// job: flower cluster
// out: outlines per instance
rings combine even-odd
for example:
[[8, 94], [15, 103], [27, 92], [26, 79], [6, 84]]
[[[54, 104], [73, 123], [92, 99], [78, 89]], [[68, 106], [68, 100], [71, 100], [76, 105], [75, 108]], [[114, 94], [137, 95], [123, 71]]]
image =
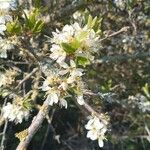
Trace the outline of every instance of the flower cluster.
[[7, 105], [3, 107], [2, 111], [3, 113], [3, 117], [9, 120], [9, 121], [13, 121], [17, 124], [18, 123], [22, 123], [22, 120], [25, 119], [23, 118], [28, 119], [29, 115], [29, 110], [20, 105], [10, 104], [12, 103], [7, 103]]
[[87, 136], [87, 138], [90, 138], [92, 140], [98, 140], [99, 147], [103, 147], [104, 143], [103, 140], [107, 139], [105, 138], [105, 134], [107, 130], [107, 121], [105, 120], [101, 120], [97, 117], [95, 116], [91, 116], [89, 121], [88, 122], [85, 126], [85, 127], [88, 131]]
[[65, 25], [62, 30], [63, 31], [56, 30], [56, 32], [53, 32], [53, 37], [51, 40], [52, 45], [50, 51], [51, 51], [50, 58], [56, 62], [56, 65], [58, 65], [60, 69], [55, 70], [57, 71], [51, 71], [44, 82], [42, 88], [43, 91], [46, 91], [47, 98], [46, 100], [50, 103], [48, 104], [52, 105], [59, 102], [60, 105], [65, 107], [66, 109], [67, 107], [67, 102], [65, 99], [70, 96], [69, 92], [67, 91], [73, 91], [75, 94], [77, 98], [77, 102], [81, 105], [85, 104], [84, 103], [83, 95], [85, 87], [82, 78], [84, 70], [80, 67], [85, 66], [95, 59], [94, 58], [93, 54], [97, 51], [97, 44], [99, 37], [93, 29], [87, 25], [86, 25], [82, 28], [77, 22], [71, 25]]
[[132, 102], [134, 107], [137, 106], [143, 113], [150, 112], [150, 101], [148, 100], [149, 99], [144, 96], [145, 95], [138, 94], [134, 95], [136, 96], [129, 96], [128, 99], [129, 100]]
[[[82, 28], [77, 22], [71, 25], [65, 25], [62, 30], [63, 31], [56, 30], [56, 32], [53, 32], [53, 37], [51, 40], [52, 44], [52, 48], [49, 50], [52, 52], [50, 56], [51, 59], [56, 60], [57, 63], [61, 66], [63, 66], [66, 60], [71, 57], [75, 59], [76, 61], [80, 60], [81, 61], [86, 60], [86, 62], [87, 64], [94, 60], [94, 58], [93, 53], [94, 53], [98, 50], [97, 45], [98, 47], [98, 41], [99, 37], [94, 30], [86, 25]], [[82, 58], [81, 60], [79, 59]]]
[[124, 8], [125, 10], [125, 6], [126, 2], [125, 0], [114, 0], [114, 2], [116, 5], [118, 7], [123, 10]]
[[[12, 21], [12, 16], [11, 16], [9, 11], [11, 8], [11, 10], [15, 9], [16, 5], [17, 4], [15, 0], [2, 0], [2, 1], [0, 0], [0, 35], [4, 35], [5, 30], [6, 32], [7, 26], [6, 28], [6, 23]], [[7, 50], [13, 49], [11, 48], [13, 47], [12, 44], [6, 39], [2, 39], [4, 38], [0, 37], [0, 57], [3, 58], [7, 58]]]
[[76, 95], [78, 103], [81, 105], [83, 105], [84, 101], [83, 97], [84, 85], [82, 80], [81, 77], [83, 74], [83, 70], [79, 68], [76, 68], [76, 65], [74, 61], [72, 59], [70, 62], [70, 66], [66, 64], [67, 65], [64, 65], [62, 69], [58, 71], [51, 71], [47, 76], [47, 77], [43, 83], [42, 88], [43, 91], [46, 91], [47, 99], [46, 99], [51, 107], [54, 103], [58, 103], [58, 101], [60, 105], [65, 107], [66, 109], [67, 107], [67, 102], [65, 99], [70, 96], [71, 96], [68, 91], [72, 89], [73, 89]]
[[12, 84], [17, 74], [17, 72], [11, 69], [10, 70], [6, 70], [5, 74], [4, 72], [0, 72], [0, 87], [5, 86]]

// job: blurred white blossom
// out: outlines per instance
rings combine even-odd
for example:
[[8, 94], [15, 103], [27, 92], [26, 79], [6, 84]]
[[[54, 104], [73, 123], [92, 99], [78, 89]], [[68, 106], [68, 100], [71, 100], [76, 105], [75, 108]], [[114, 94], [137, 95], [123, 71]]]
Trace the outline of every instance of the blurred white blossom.
[[10, 104], [12, 103], [7, 103], [7, 105], [2, 108], [3, 116], [5, 118], [9, 120], [9, 121], [13, 121], [17, 124], [18, 123], [22, 123], [23, 119], [28, 119], [29, 115], [29, 110], [26, 109], [21, 106]]
[[124, 9], [125, 7], [126, 1], [124, 0], [114, 0], [114, 2], [118, 8], [119, 7], [120, 9]]
[[5, 86], [12, 84], [13, 80], [14, 82], [15, 77], [17, 74], [18, 73], [14, 70], [10, 69], [11, 70], [6, 70], [6, 72], [0, 72], [0, 87]]
[[12, 41], [8, 41], [10, 40], [0, 38], [0, 58], [7, 58], [7, 51], [13, 49], [14, 47], [14, 45], [10, 42]]
[[133, 101], [134, 104], [138, 106], [138, 107], [143, 113], [148, 112], [150, 112], [150, 101], [144, 96], [140, 94], [138, 94], [134, 96], [132, 95], [131, 94], [128, 98], [128, 100]]
[[73, 18], [76, 20], [82, 19], [82, 14], [78, 11], [77, 11], [73, 14]]
[[16, 0], [0, 0], [0, 10], [10, 11], [8, 10], [13, 9], [15, 8], [17, 4]]
[[15, 9], [17, 5], [16, 0], [0, 0], [0, 34], [3, 35], [4, 35], [4, 31], [6, 31], [6, 24], [8, 21], [12, 21], [12, 17], [9, 13], [10, 8], [11, 10]]

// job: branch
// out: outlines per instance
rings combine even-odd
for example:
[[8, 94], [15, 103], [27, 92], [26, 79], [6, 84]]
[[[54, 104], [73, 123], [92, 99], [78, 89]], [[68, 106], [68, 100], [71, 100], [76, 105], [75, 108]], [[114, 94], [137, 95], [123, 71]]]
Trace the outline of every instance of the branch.
[[15, 89], [17, 89], [27, 80], [34, 74], [38, 71], [38, 68], [34, 68], [32, 72], [30, 73], [21, 81], [20, 82]]
[[105, 37], [101, 39], [100, 38], [100, 42], [101, 42], [109, 38], [117, 35], [123, 32], [127, 32], [127, 30], [131, 27], [127, 26], [120, 29], [120, 30], [108, 35]]
[[[74, 101], [75, 103], [81, 111], [82, 113], [86, 113], [83, 111], [83, 106], [87, 111], [88, 112], [93, 115], [94, 115], [100, 119], [106, 126], [108, 124], [105, 122], [106, 118], [103, 114], [96, 111], [86, 102], [85, 103], [85, 100], [83, 105], [79, 105], [77, 101], [75, 99]], [[93, 96], [100, 96], [98, 92], [98, 95], [97, 93], [93, 93], [90, 91], [86, 91], [85, 90], [84, 95]]]
[[28, 62], [18, 62], [20, 61], [16, 62], [18, 61], [6, 60], [0, 59], [0, 64], [7, 65], [13, 65], [11, 64], [16, 65], [28, 65], [30, 63]]
[[34, 117], [32, 122], [28, 129], [28, 133], [24, 140], [20, 141], [20, 142], [16, 150], [26, 150], [30, 142], [35, 134], [38, 130], [42, 124], [49, 110], [49, 106], [46, 100], [43, 105], [42, 106], [42, 107], [38, 113], [36, 117]]

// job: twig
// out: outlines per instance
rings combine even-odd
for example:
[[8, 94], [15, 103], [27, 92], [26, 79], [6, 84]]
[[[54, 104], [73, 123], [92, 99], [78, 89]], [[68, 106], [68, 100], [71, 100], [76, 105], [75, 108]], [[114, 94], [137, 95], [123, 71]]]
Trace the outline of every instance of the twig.
[[15, 89], [17, 89], [27, 80], [34, 74], [38, 71], [38, 68], [34, 68], [32, 72], [27, 75], [23, 80], [21, 80]]
[[123, 32], [127, 32], [127, 30], [131, 27], [127, 26], [120, 29], [120, 30], [113, 33], [109, 35], [108, 35], [105, 37], [101, 39], [100, 38], [100, 42], [101, 42], [109, 38], [117, 35]]
[[95, 111], [88, 103], [84, 102], [84, 105], [83, 105], [86, 110], [100, 119], [102, 123], [103, 122], [106, 126], [107, 125], [105, 121], [104, 122], [105, 119], [103, 115]]
[[5, 64], [3, 65], [7, 64], [20, 65], [28, 65], [30, 63], [28, 62], [19, 62], [10, 60], [6, 60], [0, 59], [0, 64]]
[[[104, 117], [102, 113], [101, 115], [100, 113], [95, 111], [95, 110], [86, 102], [85, 101], [83, 105], [79, 105], [75, 99], [74, 101], [75, 103], [82, 112], [82, 113], [86, 113], [83, 111], [83, 107], [91, 114], [97, 116], [106, 126], [106, 122], [103, 121], [106, 120], [102, 117]], [[93, 96], [98, 96], [100, 95], [90, 92], [89, 93], [95, 95]], [[87, 94], [87, 96], [88, 95], [90, 94]], [[85, 94], [87, 93], [83, 93]]]

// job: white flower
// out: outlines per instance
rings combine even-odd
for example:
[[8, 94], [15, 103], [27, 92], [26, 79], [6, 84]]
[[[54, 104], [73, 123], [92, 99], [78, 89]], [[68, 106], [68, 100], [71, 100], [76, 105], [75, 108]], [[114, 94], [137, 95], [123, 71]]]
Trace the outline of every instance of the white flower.
[[120, 9], [124, 9], [125, 7], [125, 5], [126, 1], [124, 0], [114, 0], [114, 4], [115, 3], [117, 7], [120, 7]]
[[94, 130], [89, 130], [87, 133], [87, 138], [91, 138], [89, 139], [94, 140], [98, 139], [98, 134], [97, 130], [92, 129]]
[[98, 139], [98, 143], [99, 147], [103, 147], [104, 146], [104, 142], [102, 141], [106, 138], [102, 136], [101, 135]]
[[10, 3], [8, 1], [4, 0], [0, 0], [0, 9], [9, 10], [10, 6]]
[[12, 84], [12, 83], [14, 80], [17, 73], [16, 71], [10, 69], [8, 70], [4, 71], [6, 72], [0, 72], [0, 88], [2, 86], [6, 86]]
[[49, 93], [46, 99], [46, 100], [51, 107], [55, 102], [55, 104], [58, 103], [59, 99], [59, 91], [55, 90], [51, 88], [48, 92]]
[[5, 18], [2, 16], [0, 16], [0, 34], [4, 35], [4, 31], [6, 30], [5, 22]]
[[0, 74], [0, 87], [6, 84], [6, 78], [5, 74], [1, 73], [3, 74]]
[[8, 39], [4, 39], [0, 38], [0, 58], [7, 58], [7, 51], [13, 49], [14, 47], [12, 43], [11, 45], [11, 41], [6, 40]]
[[48, 91], [50, 88], [48, 80], [45, 80], [43, 83], [42, 88], [41, 86], [42, 90], [43, 91]]
[[67, 82], [63, 82], [59, 85], [58, 89], [63, 89], [64, 91], [67, 90], [68, 86]]
[[85, 127], [85, 128], [89, 130], [94, 129], [98, 130], [103, 128], [104, 126], [104, 125], [101, 121], [100, 123], [99, 117], [98, 119], [95, 115], [95, 117], [89, 120]]
[[82, 14], [78, 11], [77, 11], [73, 14], [73, 18], [77, 20], [78, 19], [82, 19]]
[[16, 6], [17, 5], [16, 0], [0, 0], [0, 9], [3, 10], [8, 11], [10, 9], [14, 9]]
[[56, 29], [56, 32], [52, 32], [53, 36], [53, 39], [52, 37], [51, 42], [57, 44], [61, 45], [61, 43], [70, 43], [71, 40], [76, 37], [77, 34], [80, 33], [81, 29], [82, 30], [79, 24], [77, 23], [75, 23], [71, 25], [65, 25], [62, 30], [63, 31], [60, 31]]
[[53, 44], [50, 50], [52, 53], [50, 54], [50, 58], [54, 60], [56, 60], [56, 61], [60, 66], [63, 65], [66, 57], [66, 53], [59, 45]]
[[8, 119], [10, 121], [14, 121], [16, 123], [21, 123], [25, 117], [26, 120], [29, 116], [29, 110], [26, 109], [21, 106], [14, 105], [10, 103], [6, 103], [8, 104], [2, 108], [3, 116], [3, 117]]
[[12, 20], [12, 17], [11, 16], [4, 13], [1, 17], [0, 15], [0, 34], [4, 35], [4, 31], [6, 31], [6, 29], [7, 29], [5, 24], [7, 24], [5, 23]]
[[46, 97], [46, 101], [50, 106], [54, 106], [52, 105], [55, 104], [59, 103], [61, 107], [63, 107], [67, 108], [67, 101], [63, 98], [61, 98], [60, 93], [60, 91], [58, 90], [54, 90], [52, 87], [48, 92], [47, 99]]
[[74, 26], [69, 25], [65, 25], [63, 28], [62, 32], [67, 33], [65, 34], [69, 36], [67, 37], [69, 37], [73, 36], [75, 31], [73, 27]]
[[13, 9], [16, 5], [17, 4], [16, 1], [12, 0], [0, 0], [0, 34], [4, 35], [4, 31], [6, 30], [6, 24], [5, 26], [6, 22], [13, 20], [12, 19], [12, 17], [8, 14], [10, 9]]
[[6, 30], [6, 26], [4, 24], [0, 24], [0, 34], [4, 35], [3, 34], [5, 33], [2, 33]]
[[47, 91], [50, 90], [53, 85], [57, 83], [60, 83], [60, 78], [56, 72], [52, 72], [52, 71], [48, 73], [47, 76], [47, 77], [43, 83], [42, 87], [41, 87], [43, 91]]
[[65, 70], [60, 71], [59, 73], [60, 75], [64, 75], [68, 73], [70, 74], [67, 80], [67, 83], [70, 84], [76, 81], [77, 77], [81, 77], [83, 75], [82, 71], [83, 73], [83, 69], [79, 68], [76, 68], [76, 65], [74, 61], [72, 59], [70, 62], [70, 66], [69, 66], [66, 64], [65, 64], [62, 66]]
[[84, 99], [82, 94], [80, 95], [78, 95], [77, 98], [77, 102], [81, 105], [85, 104], [84, 103]]
[[66, 108], [66, 110], [68, 105], [67, 102], [64, 98], [62, 98], [58, 101], [60, 101], [60, 105]]
[[61, 32], [57, 30], [55, 31], [57, 32], [52, 32], [53, 36], [53, 39], [52, 37], [51, 42], [56, 44], [67, 43], [69, 40], [71, 36], [70, 34], [65, 31], [66, 32]]
[[88, 131], [87, 134], [87, 138], [90, 138], [92, 140], [98, 140], [99, 147], [103, 147], [104, 143], [103, 141], [105, 138], [105, 134], [107, 130], [107, 128], [105, 124], [101, 121], [100, 121], [98, 117], [94, 116], [96, 117], [92, 117], [85, 126], [85, 127]]
[[[63, 48], [62, 43], [72, 44], [76, 43], [75, 49], [76, 49], [74, 54], [76, 55], [74, 56], [81, 56], [81, 55], [87, 59], [87, 64], [94, 60], [94, 58], [93, 53], [97, 52], [99, 43], [98, 41], [99, 37], [95, 32], [93, 29], [90, 29], [86, 26], [85, 25], [82, 29], [80, 26], [76, 21], [74, 24], [70, 25], [65, 25], [61, 31], [56, 30], [56, 32], [53, 32], [53, 37], [51, 40], [51, 41], [53, 44], [51, 49], [49, 50], [53, 53], [49, 56], [53, 59], [57, 61], [61, 67], [65, 66], [65, 59], [67, 54]], [[70, 80], [69, 78], [69, 82], [73, 79], [71, 78]]]

